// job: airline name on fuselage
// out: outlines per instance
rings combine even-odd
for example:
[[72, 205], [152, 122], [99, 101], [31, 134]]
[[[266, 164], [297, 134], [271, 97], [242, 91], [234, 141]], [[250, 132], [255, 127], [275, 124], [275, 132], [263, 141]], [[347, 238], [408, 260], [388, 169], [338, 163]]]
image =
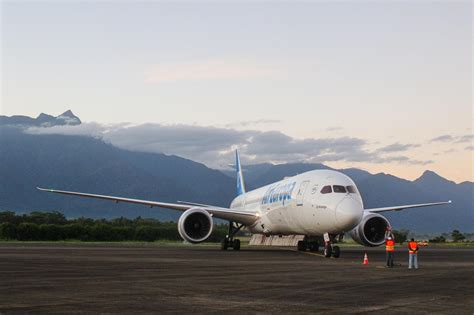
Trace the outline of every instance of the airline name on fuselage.
[[290, 200], [291, 198], [292, 192], [296, 186], [296, 182], [293, 182], [282, 185], [283, 184], [279, 184], [272, 186], [270, 186], [264, 195], [262, 199], [261, 204], [269, 204], [279, 202], [283, 202], [283, 204], [285, 200]]

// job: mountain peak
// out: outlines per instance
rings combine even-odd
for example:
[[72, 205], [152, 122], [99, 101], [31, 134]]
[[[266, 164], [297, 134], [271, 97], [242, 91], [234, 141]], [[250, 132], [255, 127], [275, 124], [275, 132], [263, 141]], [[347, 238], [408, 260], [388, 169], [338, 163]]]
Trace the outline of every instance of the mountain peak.
[[55, 119], [63, 122], [59, 124], [73, 125], [77, 125], [81, 124], [81, 120], [75, 115], [73, 113], [71, 110], [68, 110], [55, 118]]
[[451, 184], [449, 183], [455, 184], [455, 183], [439, 175], [433, 171], [429, 170], [426, 170], [421, 176], [414, 181], [416, 183], [435, 184], [433, 183], [444, 184]]
[[47, 121], [53, 119], [54, 119], [54, 117], [50, 115], [44, 113], [40, 113], [37, 117], [36, 120], [39, 121]]
[[71, 110], [68, 110], [66, 111], [60, 115], [58, 116], [64, 116], [68, 117], [77, 118], [77, 116], [75, 116]]
[[423, 173], [417, 180], [424, 179], [438, 179], [446, 180], [446, 179], [439, 175], [435, 172], [430, 170], [425, 170]]

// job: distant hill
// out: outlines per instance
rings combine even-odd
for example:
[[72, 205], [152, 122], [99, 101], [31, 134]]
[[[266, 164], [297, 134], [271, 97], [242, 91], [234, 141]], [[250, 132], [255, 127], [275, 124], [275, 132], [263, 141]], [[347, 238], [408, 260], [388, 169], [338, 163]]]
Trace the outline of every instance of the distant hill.
[[210, 169], [201, 164], [175, 156], [127, 151], [119, 149], [100, 140], [88, 137], [56, 135], [37, 135], [25, 134], [18, 128], [0, 127], [0, 209], [26, 212], [34, 210], [60, 210], [70, 217], [84, 216], [96, 218], [101, 217], [110, 218], [120, 216], [135, 217], [140, 215], [168, 220], [175, 220], [180, 214], [172, 211], [133, 205], [111, 203], [102, 201], [46, 194], [35, 190], [38, 186], [122, 196], [135, 198], [173, 202], [180, 200], [228, 206], [234, 194], [234, 181], [229, 177], [216, 170]]
[[[34, 187], [39, 186], [160, 201], [175, 202], [179, 200], [228, 206], [235, 193], [234, 171], [218, 171], [187, 159], [162, 154], [134, 152], [120, 149], [93, 137], [57, 135], [34, 135], [22, 132], [24, 128], [30, 126], [50, 126], [63, 123], [80, 124], [80, 119], [69, 111], [57, 117], [44, 114], [35, 119], [22, 116], [0, 117], [0, 210], [10, 210], [19, 212], [60, 210], [70, 217], [83, 216], [97, 218], [101, 217], [108, 218], [123, 216], [131, 217], [142, 216], [158, 218], [164, 220], [176, 220], [180, 214], [172, 210], [149, 208], [141, 206], [47, 194], [37, 191]], [[405, 228], [421, 233], [438, 233], [457, 229], [470, 232], [474, 231], [474, 185], [471, 181], [457, 184], [442, 177], [431, 171], [427, 171], [414, 182], [383, 173], [374, 174], [355, 168], [339, 170], [355, 180], [362, 195], [366, 208], [445, 200], [452, 199], [453, 205], [409, 210], [386, 214], [396, 229]], [[244, 174], [248, 190], [294, 175], [315, 169], [330, 169], [326, 165], [298, 163], [275, 165], [268, 163], [244, 166]]]

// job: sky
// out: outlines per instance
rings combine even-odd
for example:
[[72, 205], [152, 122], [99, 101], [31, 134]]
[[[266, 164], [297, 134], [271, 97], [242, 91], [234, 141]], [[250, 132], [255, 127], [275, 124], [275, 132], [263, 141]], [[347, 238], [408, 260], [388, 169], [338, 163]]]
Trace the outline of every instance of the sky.
[[472, 1], [305, 1], [297, 2], [275, 1], [10, 1], [2, 0], [1, 5], [1, 65], [0, 114], [36, 116], [43, 112], [57, 116], [69, 108], [85, 122], [82, 126], [35, 131], [98, 135], [115, 145], [136, 150], [176, 154], [199, 161], [211, 167], [222, 168], [231, 162], [232, 149], [240, 147], [244, 163], [320, 162], [336, 168], [358, 167], [374, 173], [383, 172], [414, 180], [428, 168], [456, 182], [473, 181], [472, 30]]

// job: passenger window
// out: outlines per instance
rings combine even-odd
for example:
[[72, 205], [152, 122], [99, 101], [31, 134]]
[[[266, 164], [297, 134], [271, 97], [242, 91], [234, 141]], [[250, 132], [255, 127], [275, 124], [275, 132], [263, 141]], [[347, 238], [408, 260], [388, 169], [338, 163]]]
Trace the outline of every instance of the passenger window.
[[333, 189], [335, 193], [346, 193], [346, 188], [343, 186], [337, 185], [333, 185]]
[[321, 189], [321, 193], [323, 194], [327, 194], [332, 192], [332, 190], [331, 186], [327, 185], [329, 186], [325, 186]]
[[352, 186], [347, 186], [346, 188], [349, 193], [356, 194], [357, 192], [356, 188], [354, 187], [356, 186], [354, 186], [350, 185]]

